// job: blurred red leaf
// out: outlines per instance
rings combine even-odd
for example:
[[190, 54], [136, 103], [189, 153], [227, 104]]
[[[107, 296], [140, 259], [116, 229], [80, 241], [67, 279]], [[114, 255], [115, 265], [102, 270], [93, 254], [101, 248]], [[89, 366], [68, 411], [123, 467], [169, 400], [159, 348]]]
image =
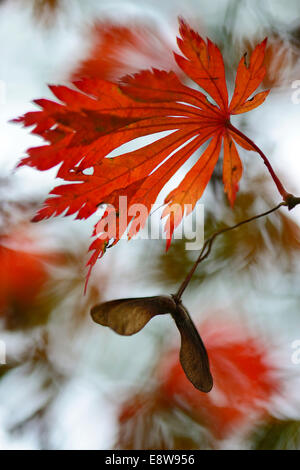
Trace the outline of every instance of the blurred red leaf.
[[172, 352], [160, 363], [159, 374], [162, 383], [161, 389], [167, 400], [185, 410], [202, 423], [218, 438], [223, 438], [246, 425], [253, 425], [253, 420], [262, 418], [266, 411], [266, 407], [272, 396], [278, 389], [279, 384], [274, 377], [274, 369], [267, 361], [268, 352], [265, 345], [259, 338], [252, 335], [244, 328], [227, 322], [223, 323], [216, 319], [202, 324], [200, 330], [208, 351], [212, 374], [214, 378], [214, 387], [210, 393], [206, 395], [197, 393], [185, 377], [177, 359], [177, 352]]
[[129, 25], [123, 25], [107, 21], [96, 23], [91, 32], [92, 47], [88, 54], [87, 58], [82, 61], [72, 75], [72, 79], [76, 80], [84, 78], [100, 79], [109, 80], [115, 82], [123, 76], [127, 74], [131, 74], [146, 68], [153, 67], [165, 70], [172, 70], [179, 74], [183, 73], [176, 63], [172, 54], [172, 46], [162, 34], [159, 29], [149, 25], [133, 23]]
[[4, 317], [7, 323], [15, 322], [16, 318], [24, 316], [24, 318], [18, 318], [18, 323], [24, 326], [27, 320], [27, 313], [36, 303], [39, 296], [49, 277], [45, 264], [45, 257], [38, 253], [24, 251], [12, 249], [5, 245], [0, 244], [0, 317]]
[[118, 420], [118, 439], [116, 445], [116, 449], [129, 450], [175, 450], [209, 448], [211, 443], [209, 434], [202, 428], [185, 414], [179, 412], [178, 408], [175, 407], [157, 390], [137, 392], [122, 404]]

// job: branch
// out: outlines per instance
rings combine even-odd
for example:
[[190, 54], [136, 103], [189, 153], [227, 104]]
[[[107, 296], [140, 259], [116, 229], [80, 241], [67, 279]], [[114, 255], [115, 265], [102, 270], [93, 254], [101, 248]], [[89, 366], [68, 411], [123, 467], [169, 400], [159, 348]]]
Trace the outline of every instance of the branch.
[[283, 185], [278, 177], [275, 172], [270, 162], [266, 156], [258, 146], [249, 138], [230, 123], [226, 126], [248, 143], [262, 158], [264, 162], [264, 163], [268, 169], [271, 176], [280, 194], [285, 202], [286, 202], [289, 195], [289, 194], [285, 189]]
[[[218, 236], [227, 232], [235, 229], [241, 226], [250, 222], [268, 215], [278, 210], [281, 206], [286, 206], [290, 209], [294, 207], [298, 204], [300, 204], [300, 198], [296, 198], [291, 195], [292, 199], [289, 204], [289, 201], [283, 201], [273, 208], [260, 214], [253, 216], [238, 223], [232, 226], [225, 228], [213, 233], [205, 242], [201, 250], [199, 255], [192, 268], [180, 286], [177, 292], [174, 296], [175, 299], [180, 300], [184, 291], [188, 285], [191, 280], [194, 273], [196, 269], [201, 262], [208, 257], [211, 251], [213, 243]], [[294, 203], [293, 207], [289, 206]]]

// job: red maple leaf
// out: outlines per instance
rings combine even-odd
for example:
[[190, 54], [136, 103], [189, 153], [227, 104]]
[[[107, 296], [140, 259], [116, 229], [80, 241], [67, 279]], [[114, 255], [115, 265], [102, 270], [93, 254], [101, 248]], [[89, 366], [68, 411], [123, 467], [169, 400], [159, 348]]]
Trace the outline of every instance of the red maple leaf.
[[[175, 227], [181, 222], [187, 204], [190, 212], [202, 195], [211, 177], [223, 144], [223, 174], [224, 188], [230, 202], [233, 207], [242, 171], [242, 165], [235, 143], [249, 150], [258, 150], [230, 124], [230, 115], [244, 113], [257, 107], [265, 100], [268, 90], [251, 97], [265, 75], [263, 63], [266, 39], [254, 49], [248, 66], [244, 56], [239, 63], [233, 96], [229, 105], [223, 60], [219, 48], [209, 40], [205, 41], [181, 19], [178, 45], [183, 55], [174, 54], [177, 64], [184, 73], [208, 94], [183, 85], [175, 73], [155, 69], [142, 71], [132, 76], [125, 76], [119, 84], [99, 79], [85, 79], [73, 83], [77, 89], [61, 86], [50, 86], [53, 93], [61, 103], [43, 99], [35, 101], [43, 110], [31, 112], [14, 121], [21, 122], [26, 126], [35, 126], [32, 132], [44, 138], [50, 144], [29, 149], [28, 156], [21, 161], [20, 165], [28, 165], [43, 171], [60, 164], [57, 176], [70, 183], [55, 187], [34, 220], [37, 221], [51, 216], [77, 214], [77, 218], [84, 219], [96, 212], [101, 204], [114, 204], [118, 214], [119, 195], [127, 196], [127, 205], [140, 203], [147, 207], [148, 213], [163, 187], [176, 172], [196, 151], [202, 144], [209, 142], [204, 152], [176, 189], [166, 197], [163, 217], [168, 215], [167, 242], [168, 247]], [[108, 158], [111, 152], [124, 144], [142, 136], [151, 135], [162, 131], [174, 131], [139, 149], [127, 152], [113, 158]], [[95, 252], [89, 260], [90, 268], [104, 252], [108, 244], [113, 245], [120, 239], [131, 220], [127, 218], [127, 224], [117, 231], [112, 241], [108, 235], [96, 238], [89, 249]], [[144, 225], [145, 219], [135, 227], [135, 232]], [[129, 238], [135, 233], [131, 228]], [[96, 225], [95, 236], [99, 231]], [[108, 215], [107, 210], [102, 218]]]

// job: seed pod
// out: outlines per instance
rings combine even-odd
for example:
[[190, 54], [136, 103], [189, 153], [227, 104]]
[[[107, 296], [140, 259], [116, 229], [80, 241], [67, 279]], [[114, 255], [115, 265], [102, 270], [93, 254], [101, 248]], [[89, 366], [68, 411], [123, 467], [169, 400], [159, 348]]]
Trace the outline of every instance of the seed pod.
[[180, 362], [187, 377], [196, 388], [206, 393], [207, 393], [213, 388], [213, 379], [210, 370], [208, 355], [205, 346], [186, 308], [180, 303], [178, 303], [176, 311], [171, 314], [176, 324], [181, 336]]
[[107, 326], [119, 334], [127, 336], [135, 334], [143, 328], [154, 316], [169, 313], [176, 310], [176, 304], [171, 296], [154, 296], [154, 297], [134, 298], [123, 299], [115, 300], [100, 304], [92, 308], [91, 315], [94, 321], [104, 326]]
[[199, 334], [187, 310], [182, 303], [172, 296], [155, 296], [152, 297], [121, 299], [111, 301], [94, 306], [91, 311], [91, 315], [94, 321], [104, 326], [108, 326], [118, 334], [127, 336], [135, 334], [143, 328], [154, 316], [162, 314], [170, 314], [174, 320], [181, 335], [180, 362], [187, 377], [196, 388], [206, 393], [212, 389], [213, 381], [210, 371], [208, 356], [205, 347]]

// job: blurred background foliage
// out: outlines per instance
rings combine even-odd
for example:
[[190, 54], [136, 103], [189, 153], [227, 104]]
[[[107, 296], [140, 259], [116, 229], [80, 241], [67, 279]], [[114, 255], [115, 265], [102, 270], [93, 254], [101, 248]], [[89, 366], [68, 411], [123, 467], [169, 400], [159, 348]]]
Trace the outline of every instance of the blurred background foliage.
[[[300, 228], [299, 208], [290, 213], [284, 208], [268, 217], [247, 224], [218, 238], [208, 259], [199, 266], [184, 298], [208, 349], [215, 385], [211, 393], [204, 395], [187, 382], [178, 361], [178, 336], [170, 319], [156, 318], [138, 336], [123, 338], [92, 323], [89, 314], [91, 306], [103, 300], [175, 292], [195, 260], [198, 252], [185, 250], [186, 240], [174, 240], [167, 254], [164, 249], [164, 241], [144, 240], [122, 241], [99, 262], [90, 280], [87, 293], [83, 295], [91, 221], [81, 222], [61, 219], [32, 224], [30, 220], [53, 184], [53, 172], [43, 176], [30, 169], [12, 170], [29, 146], [39, 145], [40, 141], [6, 121], [32, 108], [30, 100], [49, 95], [47, 83], [66, 83], [84, 76], [116, 80], [124, 74], [151, 67], [177, 70], [171, 51], [176, 49], [177, 17], [180, 13], [204, 36], [209, 36], [218, 43], [224, 56], [230, 90], [234, 83], [234, 71], [241, 56], [265, 36], [269, 38], [266, 60], [267, 72], [263, 86], [273, 88], [266, 104], [248, 116], [236, 117], [237, 125], [264, 149], [292, 192], [299, 193], [298, 131], [300, 122], [299, 109], [291, 101], [291, 83], [299, 78], [300, 7], [297, 1], [212, 1], [164, 1], [127, 2], [44, 0], [3, 0], [0, 4], [0, 35], [7, 48], [1, 54], [0, 80], [7, 84], [7, 100], [1, 105], [0, 258], [0, 340], [6, 343], [6, 364], [0, 364], [0, 448], [65, 449], [69, 448], [168, 449], [299, 449], [300, 410], [299, 391], [299, 365], [292, 362], [293, 341], [300, 338], [299, 293]], [[205, 236], [274, 206], [280, 201], [257, 154], [241, 151], [244, 165], [244, 175], [234, 210], [230, 209], [223, 193], [221, 165], [217, 166], [205, 197]], [[182, 170], [172, 184], [184, 175]]]

